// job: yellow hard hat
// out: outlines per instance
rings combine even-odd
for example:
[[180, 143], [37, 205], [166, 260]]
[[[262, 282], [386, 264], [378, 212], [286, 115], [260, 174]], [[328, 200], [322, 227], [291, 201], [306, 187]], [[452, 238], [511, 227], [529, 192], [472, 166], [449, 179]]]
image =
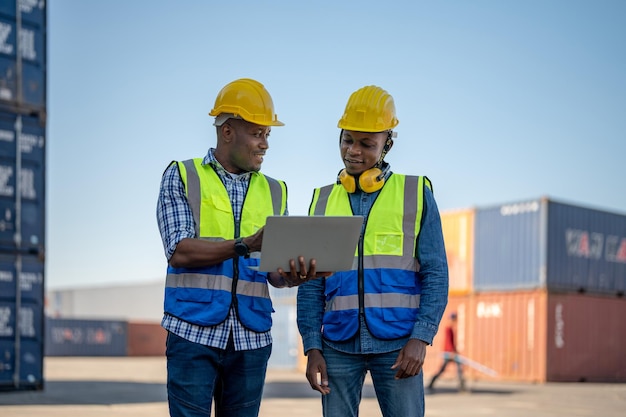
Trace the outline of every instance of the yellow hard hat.
[[396, 116], [395, 106], [393, 98], [388, 92], [377, 86], [372, 85], [363, 87], [352, 93], [348, 101], [343, 115], [339, 121], [337, 126], [342, 129], [363, 132], [378, 132], [390, 130], [397, 126], [399, 122]]
[[264, 126], [283, 126], [284, 124], [277, 119], [277, 115], [274, 112], [274, 106], [271, 96], [262, 84], [252, 79], [243, 78], [231, 82], [222, 88], [216, 98], [214, 107], [209, 114], [211, 116], [217, 116], [223, 113], [227, 113], [232, 114], [252, 123]]

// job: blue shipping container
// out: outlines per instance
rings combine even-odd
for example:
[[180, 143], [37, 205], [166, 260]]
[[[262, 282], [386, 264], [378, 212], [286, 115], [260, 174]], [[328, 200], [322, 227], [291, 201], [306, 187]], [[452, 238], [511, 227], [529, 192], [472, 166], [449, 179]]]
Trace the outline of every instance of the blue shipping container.
[[20, 342], [19, 349], [16, 349], [16, 343], [13, 341], [0, 340], [0, 391], [14, 390], [19, 389], [30, 389], [39, 390], [43, 389], [43, 341], [24, 340]]
[[23, 0], [19, 1], [20, 17], [19, 23], [16, 14], [16, 2], [3, 0], [0, 3], [0, 103], [16, 108], [28, 108], [32, 110], [45, 110], [46, 104], [46, 70], [47, 66], [46, 41], [47, 21], [44, 1], [33, 1]]
[[12, 301], [0, 300], [0, 390], [33, 389], [42, 389], [43, 382], [43, 305], [39, 303], [32, 303], [24, 302], [20, 303], [19, 314], [17, 314], [17, 304]]
[[[28, 23], [35, 26], [42, 27], [45, 25], [45, 0], [19, 0], [19, 7], [21, 14], [20, 16], [23, 22]], [[17, 16], [16, 11], [18, 2], [14, 0], [0, 0], [0, 15], [13, 19]]]
[[[0, 111], [0, 251], [8, 251], [16, 248], [18, 244], [15, 237], [19, 238], [19, 247], [25, 251], [36, 253], [40, 252], [44, 246], [45, 218], [45, 128], [38, 118]], [[17, 155], [18, 142], [20, 151]], [[20, 166], [18, 175], [18, 161]]]
[[0, 300], [7, 300], [16, 301], [19, 292], [21, 300], [27, 302], [35, 302], [43, 305], [44, 291], [44, 263], [38, 256], [27, 256], [19, 254], [6, 254], [0, 253]]
[[127, 323], [123, 321], [99, 320], [67, 319], [58, 319], [47, 317], [45, 325], [45, 356], [127, 356]]
[[19, 332], [19, 337], [35, 340], [41, 340], [43, 333], [43, 307], [41, 303], [20, 302], [19, 314], [16, 313], [17, 304], [14, 301], [0, 300], [0, 340], [15, 340]]
[[579, 292], [613, 295], [623, 294], [626, 290], [626, 215], [622, 215], [558, 202], [544, 198], [475, 210], [475, 238], [474, 287], [476, 291], [495, 291], [545, 288], [552, 291]]
[[549, 279], [549, 288], [557, 290], [562, 289], [611, 294], [623, 294], [626, 290], [626, 215], [622, 215], [563, 204], [555, 202], [549, 202], [547, 229], [548, 237], [548, 252], [547, 275]]

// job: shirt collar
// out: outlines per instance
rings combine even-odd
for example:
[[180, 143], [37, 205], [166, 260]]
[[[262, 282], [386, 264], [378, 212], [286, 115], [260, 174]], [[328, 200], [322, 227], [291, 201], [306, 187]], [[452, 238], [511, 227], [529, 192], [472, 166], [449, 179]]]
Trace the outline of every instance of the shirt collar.
[[214, 167], [220, 176], [226, 176], [235, 180], [238, 179], [243, 179], [248, 180], [252, 174], [258, 174], [255, 172], [246, 172], [239, 174], [234, 174], [227, 171], [215, 157], [215, 148], [210, 148], [207, 155], [203, 158], [202, 165], [210, 164]]

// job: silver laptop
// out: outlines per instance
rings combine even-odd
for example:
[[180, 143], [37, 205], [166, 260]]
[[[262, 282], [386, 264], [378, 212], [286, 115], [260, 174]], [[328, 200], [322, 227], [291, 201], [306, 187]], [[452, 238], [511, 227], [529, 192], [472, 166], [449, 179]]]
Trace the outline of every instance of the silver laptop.
[[321, 272], [331, 272], [350, 270], [353, 264], [364, 216], [268, 216], [264, 231], [260, 265], [258, 270], [266, 272], [274, 272], [280, 267], [289, 272], [289, 259], [294, 259], [298, 267], [297, 258], [303, 255], [308, 266], [310, 259], [316, 259], [316, 271]]

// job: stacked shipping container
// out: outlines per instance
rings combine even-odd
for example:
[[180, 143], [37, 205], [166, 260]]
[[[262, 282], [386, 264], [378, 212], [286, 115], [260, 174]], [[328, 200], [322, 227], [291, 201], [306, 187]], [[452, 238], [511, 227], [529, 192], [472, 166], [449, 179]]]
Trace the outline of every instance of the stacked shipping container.
[[41, 389], [43, 385], [44, 264], [43, 259], [45, 219], [46, 56], [46, 37], [47, 23], [45, 2], [28, 0], [0, 0], [0, 390], [29, 389]]
[[57, 318], [46, 317], [45, 324], [45, 356], [164, 356], [167, 333], [159, 323], [128, 320]]
[[[621, 350], [626, 344], [626, 322], [620, 319], [626, 312], [626, 301], [623, 296], [626, 288], [626, 216], [544, 199], [441, 214], [450, 266], [450, 299], [446, 314], [459, 311], [458, 334], [460, 353], [497, 371], [501, 379], [535, 382], [558, 381], [626, 381], [626, 364], [623, 360]], [[425, 369], [426, 374], [435, 373], [439, 362], [435, 359], [441, 351], [442, 337], [437, 337]], [[489, 378], [477, 370], [466, 369], [474, 379]], [[462, 228], [458, 224], [474, 226]], [[460, 262], [470, 257], [474, 260]], [[448, 376], [454, 377], [451, 369]]]

